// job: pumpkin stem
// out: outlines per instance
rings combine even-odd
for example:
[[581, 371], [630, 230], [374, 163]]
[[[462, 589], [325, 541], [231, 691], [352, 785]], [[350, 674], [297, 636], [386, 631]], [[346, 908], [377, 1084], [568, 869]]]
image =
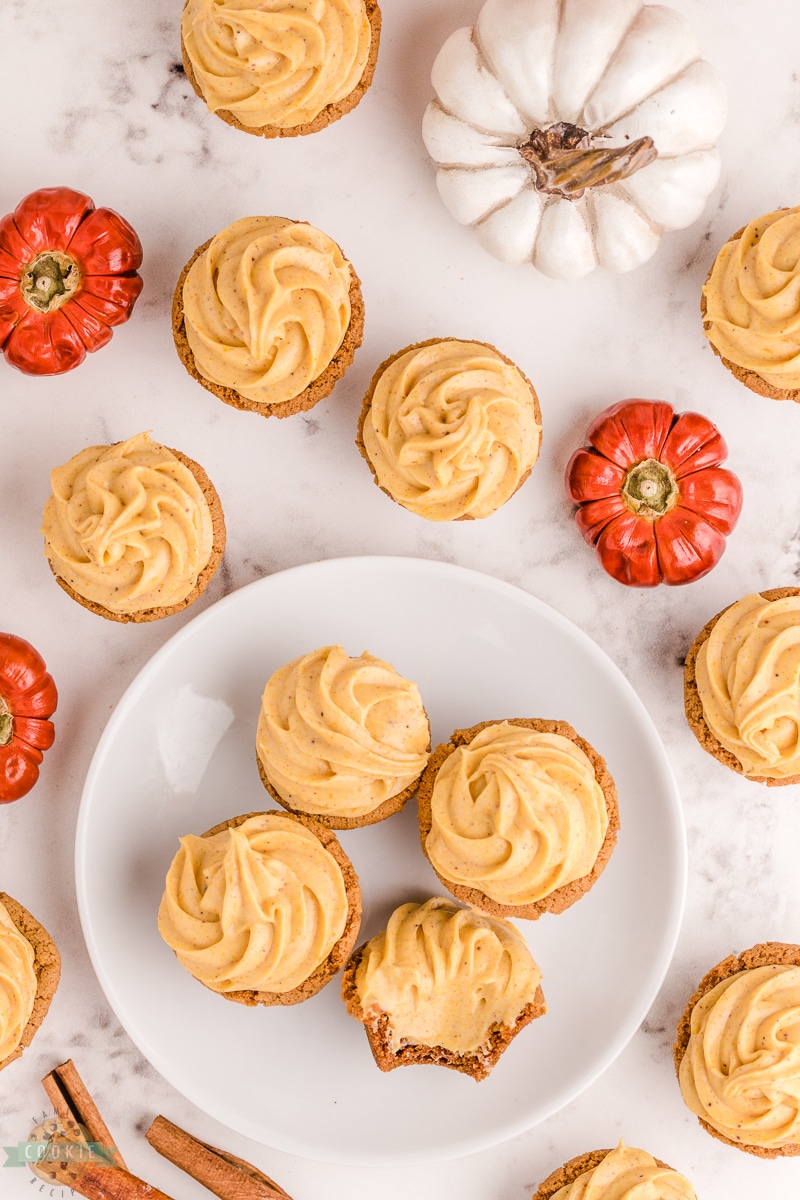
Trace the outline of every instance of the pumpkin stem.
[[653, 459], [645, 459], [634, 466], [626, 473], [621, 492], [622, 498], [628, 510], [643, 518], [655, 521], [676, 506], [679, 493], [677, 482], [669, 467]]
[[20, 280], [20, 290], [27, 305], [39, 313], [48, 313], [54, 311], [66, 302], [79, 289], [81, 282], [81, 275], [77, 264], [73, 258], [60, 251], [48, 250], [40, 253], [24, 268]]
[[579, 199], [588, 188], [609, 184], [627, 177], [654, 160], [658, 153], [650, 136], [640, 138], [626, 146], [604, 149], [594, 147], [591, 133], [569, 122], [559, 122], [545, 129], [535, 128], [527, 141], [518, 147], [519, 153], [533, 169], [537, 190], [571, 200]]
[[0, 748], [9, 744], [13, 735], [13, 718], [11, 712], [5, 711], [0, 714]]

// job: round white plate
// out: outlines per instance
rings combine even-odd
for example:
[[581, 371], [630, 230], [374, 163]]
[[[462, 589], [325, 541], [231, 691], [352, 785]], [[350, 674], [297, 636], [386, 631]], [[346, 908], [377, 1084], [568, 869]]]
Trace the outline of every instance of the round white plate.
[[[555, 1113], [588, 1086], [623, 1049], [652, 1004], [669, 964], [680, 924], [686, 880], [685, 834], [679, 797], [658, 735], [642, 704], [619, 670], [590, 639], [556, 612], [521, 590], [472, 571], [434, 561], [365, 557], [318, 562], [264, 578], [226, 597], [182, 628], [147, 664], [122, 697], [100, 740], [85, 785], [77, 830], [76, 871], [80, 918], [94, 967], [114, 1012], [143, 1054], [184, 1095], [219, 1121], [267, 1145], [308, 1158], [353, 1163], [426, 1160], [465, 1154], [502, 1141]], [[262, 686], [277, 667], [312, 648], [338, 642], [353, 656], [369, 649], [417, 683], [431, 720], [434, 746], [455, 728], [516, 715], [566, 719], [604, 755], [618, 786], [622, 833], [606, 870], [591, 892], [564, 914], [520, 923], [542, 972], [548, 1013], [520, 1033], [487, 1080], [479, 1084], [458, 1073], [426, 1065], [381, 1073], [372, 1060], [364, 1031], [344, 1010], [337, 979], [311, 1000], [291, 1008], [246, 1008], [212, 994], [184, 972], [157, 932], [156, 917], [167, 869], [183, 833], [198, 832], [236, 814], [275, 806], [260, 783], [253, 752]], [[440, 894], [443, 889], [420, 851], [414, 802], [386, 822], [339, 835], [362, 881], [365, 911], [359, 941], [373, 935], [399, 903]]]

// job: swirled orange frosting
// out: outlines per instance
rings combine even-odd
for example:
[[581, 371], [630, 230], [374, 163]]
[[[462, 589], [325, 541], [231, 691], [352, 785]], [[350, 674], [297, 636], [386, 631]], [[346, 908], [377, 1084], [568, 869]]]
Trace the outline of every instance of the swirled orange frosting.
[[320, 648], [279, 668], [268, 681], [262, 699], [256, 739], [257, 754], [270, 783], [286, 802], [301, 812], [348, 817], [364, 816], [415, 781], [427, 763], [429, 724], [418, 689], [385, 662], [366, 652], [353, 659], [339, 645]]
[[181, 839], [181, 847], [170, 866], [158, 917], [159, 932], [185, 969], [210, 988], [221, 993], [250, 989], [278, 993], [289, 992], [301, 984], [323, 963], [344, 931], [348, 912], [346, 888], [339, 865], [314, 834], [294, 818], [271, 812], [258, 815], [209, 837], [186, 836]]
[[523, 938], [508, 922], [460, 907], [445, 898], [433, 898], [422, 904], [406, 903], [394, 911], [385, 930], [374, 937], [365, 947], [354, 978], [362, 1010], [388, 1014], [390, 1043], [394, 1053], [406, 1044], [442, 1047], [457, 1053], [472, 1054], [487, 1044], [493, 1026], [513, 1026], [525, 1006], [532, 1002], [542, 976]]
[[210, 558], [213, 545], [213, 524], [208, 502], [192, 471], [169, 450], [143, 433], [115, 445], [88, 447], [51, 473], [52, 494], [45, 505], [42, 528], [46, 555], [58, 576], [85, 599], [116, 613], [130, 613], [178, 603], [189, 595]]
[[482, 518], [494, 512], [515, 492], [538, 456], [541, 434], [531, 388], [519, 371], [491, 348], [479, 343], [445, 340], [410, 349], [390, 363], [377, 382], [362, 430], [363, 444], [379, 483], [399, 504], [418, 515], [434, 521], [446, 521], [464, 517]]
[[184, 46], [201, 93], [211, 111], [228, 110], [247, 128], [277, 127], [287, 130], [312, 121], [327, 105], [336, 103], [352, 92], [360, 80], [370, 54], [371, 30], [363, 0], [222, 0], [186, 0], [181, 25]]
[[554, 1193], [550, 1200], [696, 1200], [695, 1190], [685, 1177], [671, 1168], [662, 1166], [647, 1152], [627, 1146], [621, 1141], [616, 1148], [610, 1151], [597, 1166], [581, 1174], [574, 1180]]
[[800, 1141], [800, 967], [775, 963], [744, 970], [721, 981], [697, 1002], [692, 1013], [690, 1038], [679, 1068], [680, 1087], [687, 1106], [719, 1133], [735, 1143], [776, 1149]]
[[755, 593], [735, 603], [721, 615], [697, 654], [696, 683], [707, 725], [720, 744], [738, 759], [746, 776], [783, 778], [800, 774], [800, 594], [770, 601]]
[[769, 213], [749, 223], [738, 239], [726, 243], [720, 250], [704, 290], [707, 308], [704, 321], [706, 335], [722, 356], [739, 366], [752, 370], [768, 383], [779, 389], [800, 389], [800, 210], [800, 206]]
[[0, 902], [0, 1063], [16, 1050], [32, 1013], [37, 989], [37, 979], [34, 967], [35, 956], [33, 948], [13, 922], [4, 905]]
[[501, 722], [480, 731], [467, 745], [458, 747], [448, 756], [436, 776], [431, 799], [432, 822], [425, 849], [434, 868], [448, 881], [477, 888], [499, 904], [526, 905], [591, 872], [608, 828], [608, 815], [604, 796], [591, 762], [581, 748], [567, 737]]
[[350, 267], [336, 243], [314, 226], [277, 217], [243, 217], [219, 233], [192, 264], [183, 285], [184, 330], [198, 370], [208, 381], [230, 388], [256, 403], [281, 404], [299, 395], [327, 368], [343, 341], [350, 321]]

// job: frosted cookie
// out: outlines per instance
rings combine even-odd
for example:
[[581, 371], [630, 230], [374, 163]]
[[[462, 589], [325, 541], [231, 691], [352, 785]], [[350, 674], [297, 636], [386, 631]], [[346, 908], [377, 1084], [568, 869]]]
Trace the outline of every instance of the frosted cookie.
[[78, 603], [107, 619], [124, 622], [152, 621], [180, 611], [195, 601], [208, 586], [222, 558], [227, 535], [219, 496], [202, 467], [182, 453], [152, 441], [148, 432], [110, 446], [90, 446], [51, 472], [52, 494], [46, 503], [43, 516], [44, 552], [60, 586]]
[[567, 722], [532, 719], [487, 722], [453, 733], [451, 739], [435, 748], [418, 789], [421, 846], [441, 881], [458, 899], [495, 915], [535, 919], [545, 912], [562, 912], [585, 894], [600, 876], [616, 843], [619, 821], [616, 787], [603, 759]]
[[648, 1200], [696, 1200], [695, 1189], [685, 1177], [645, 1151], [626, 1146], [622, 1140], [615, 1149], [604, 1149], [587, 1152], [566, 1162], [543, 1181], [531, 1200], [621, 1200], [640, 1195]]
[[286, 417], [309, 409], [330, 393], [351, 362], [363, 336], [364, 306], [358, 277], [336, 242], [310, 224], [279, 217], [254, 216], [238, 220], [198, 248], [182, 270], [174, 293], [172, 313], [173, 340], [183, 365], [196, 381], [227, 404], [265, 416]]
[[701, 304], [704, 332], [714, 351], [728, 370], [750, 390], [772, 399], [800, 401], [800, 206], [776, 210], [755, 219], [732, 236], [719, 251], [702, 291]]
[[525, 483], [539, 454], [541, 442], [541, 411], [534, 387], [517, 366], [488, 343], [455, 339], [433, 339], [407, 347], [380, 364], [364, 398], [356, 442], [381, 490], [407, 510], [434, 522], [489, 517]]
[[731, 1146], [760, 1157], [800, 1156], [800, 945], [772, 942], [757, 945], [739, 955], [730, 955], [705, 974], [679, 1022], [674, 1052], [675, 1064], [683, 1099], [708, 1133]]
[[347, 829], [374, 823], [398, 812], [413, 793], [428, 759], [431, 728], [417, 687], [387, 663], [365, 651], [358, 657], [350, 657], [340, 645], [317, 649], [279, 668], [268, 680], [263, 694], [256, 736], [257, 763], [262, 781], [275, 800], [288, 810], [312, 815], [330, 828]]
[[685, 711], [690, 726], [704, 750], [727, 766], [753, 780], [772, 786], [800, 783], [800, 588], [777, 588], [749, 595], [716, 615], [699, 633], [687, 655], [684, 680]]
[[383, 1072], [405, 1065], [428, 1064], [444, 1066], [481, 1080], [486, 1077], [521, 1029], [546, 1011], [539, 970], [523, 938], [509, 923], [460, 906], [445, 898], [433, 898], [422, 904], [406, 903], [391, 915], [386, 929], [356, 950], [344, 970], [341, 993], [350, 1014], [363, 1023], [375, 1061]]
[[334, 834], [312, 819], [284, 813], [266, 812], [235, 817], [198, 836], [184, 836], [170, 867], [158, 916], [158, 930], [181, 964], [195, 979], [226, 999], [247, 1005], [292, 1005], [308, 999], [324, 987], [345, 962], [354, 945], [360, 924], [361, 898], [357, 875]]
[[44, 1020], [60, 979], [60, 956], [52, 939], [45, 928], [21, 905], [6, 893], [0, 892], [0, 1069], [6, 1067], [23, 1053]]
[[181, 23], [181, 45], [185, 74], [197, 94], [220, 119], [244, 132], [270, 138], [316, 133], [350, 111], [361, 101], [372, 81], [380, 42], [381, 14], [376, 0], [271, 0], [255, 5], [243, 5], [235, 0], [185, 0]]

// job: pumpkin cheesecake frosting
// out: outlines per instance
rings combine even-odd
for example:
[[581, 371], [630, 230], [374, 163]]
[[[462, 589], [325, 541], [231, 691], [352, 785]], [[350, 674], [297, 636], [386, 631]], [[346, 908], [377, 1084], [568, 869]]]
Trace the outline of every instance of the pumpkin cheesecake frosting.
[[313, 122], [326, 107], [338, 105], [357, 89], [370, 59], [373, 33], [365, 0], [266, 0], [255, 5], [251, 0], [186, 0], [181, 26], [184, 53], [195, 85], [212, 112], [226, 111], [244, 128], [258, 132], [267, 126], [289, 131]]
[[695, 682], [705, 723], [718, 744], [735, 757], [745, 775], [765, 779], [786, 780], [800, 775], [800, 593], [788, 588], [779, 598], [770, 599], [758, 594], [749, 595], [731, 606], [718, 617], [696, 653]]
[[384, 1072], [403, 1065], [430, 1063], [458, 1070], [479, 1080], [487, 1076], [519, 1030], [547, 1011], [540, 984], [541, 973], [521, 935], [509, 922], [460, 906], [446, 898], [435, 897], [423, 903], [406, 902], [393, 912], [386, 927], [353, 953], [343, 974], [342, 995], [350, 1014], [363, 1024], [376, 1062]]
[[35, 957], [33, 947], [13, 922], [5, 906], [0, 902], [0, 1064], [17, 1050], [33, 1010], [38, 986], [34, 963]]
[[517, 718], [457, 731], [434, 751], [419, 787], [419, 816], [422, 847], [439, 878], [459, 899], [495, 914], [535, 919], [545, 911], [561, 912], [591, 887], [603, 869], [615, 843], [619, 821], [616, 791], [603, 759], [565, 722]]
[[52, 494], [44, 509], [42, 530], [45, 540], [45, 553], [56, 576], [81, 600], [108, 613], [124, 616], [179, 606], [194, 592], [207, 567], [221, 556], [225, 533], [220, 510], [212, 513], [210, 498], [217, 508], [218, 499], [204, 472], [185, 457], [152, 440], [147, 432], [111, 446], [90, 446], [51, 473]]
[[328, 369], [343, 342], [351, 320], [351, 268], [336, 243], [314, 226], [280, 217], [255, 216], [238, 220], [215, 236], [193, 259], [182, 285], [182, 311], [185, 333], [196, 370], [210, 383], [230, 389], [257, 405], [280, 406], [296, 398]]
[[621, 1140], [615, 1149], [589, 1152], [567, 1163], [547, 1179], [535, 1194], [533, 1200], [696, 1200], [696, 1192], [687, 1178], [672, 1168], [656, 1159], [646, 1151], [628, 1146]]
[[186, 835], [169, 869], [158, 917], [159, 932], [185, 969], [212, 990], [224, 994], [247, 991], [284, 994], [299, 988], [325, 961], [344, 932], [348, 919], [348, 895], [340, 864], [311, 829], [287, 813], [260, 813], [206, 836]]
[[723, 359], [746, 372], [753, 372], [772, 388], [784, 391], [800, 390], [800, 210], [800, 206], [771, 212], [752, 221], [720, 250], [703, 291], [705, 304], [704, 325], [706, 336]]
[[682, 1095], [688, 1107], [716, 1134], [736, 1145], [771, 1157], [776, 1153], [800, 1154], [800, 966], [786, 962], [768, 962], [727, 975], [699, 997], [691, 1008], [688, 1040], [679, 1062], [678, 1075]]
[[255, 741], [261, 778], [273, 796], [286, 807], [304, 813], [312, 813], [335, 829], [373, 822], [402, 807], [425, 766], [430, 742], [429, 723], [417, 686], [400, 675], [391, 665], [367, 652], [351, 658], [340, 645], [319, 648], [279, 668], [265, 684]]
[[519, 369], [491, 345], [453, 339], [437, 339], [407, 348], [380, 365], [363, 405], [358, 441], [379, 486], [399, 504], [419, 516], [434, 521], [487, 517], [507, 501], [526, 479], [538, 455], [541, 441], [541, 416], [535, 390]]

